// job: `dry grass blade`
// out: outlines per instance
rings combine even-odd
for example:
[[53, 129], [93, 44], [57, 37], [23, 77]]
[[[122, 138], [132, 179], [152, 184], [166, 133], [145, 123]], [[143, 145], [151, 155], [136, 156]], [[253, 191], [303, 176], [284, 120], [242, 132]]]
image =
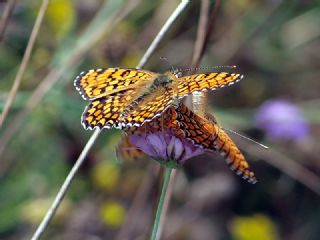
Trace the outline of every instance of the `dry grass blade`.
[[[66, 60], [59, 66], [51, 70], [35, 90], [29, 99], [27, 100], [25, 108], [20, 111], [13, 119], [4, 132], [1, 140], [0, 138], [0, 156], [3, 156], [5, 150], [8, 144], [24, 123], [26, 118], [40, 102], [46, 94], [65, 72], [70, 70], [79, 63], [84, 55], [88, 51], [114, 26], [138, 5], [139, 1], [133, 1], [124, 8], [121, 8], [121, 2], [117, 1], [111, 1], [104, 6], [93, 20], [87, 29], [83, 34], [74, 50]], [[8, 165], [5, 161], [0, 167], [0, 175], [4, 172]], [[111, 16], [103, 16], [109, 14]]]
[[63, 199], [66, 192], [73, 180], [75, 175], [85, 159], [88, 153], [101, 131], [100, 130], [96, 130], [90, 139], [87, 143], [75, 164], [74, 165], [69, 173], [55, 198], [50, 208], [43, 219], [41, 223], [32, 237], [32, 240], [36, 240], [40, 238], [44, 232], [50, 221], [54, 215], [60, 204]]
[[201, 57], [203, 50], [206, 37], [207, 36], [207, 32], [209, 17], [210, 1], [208, 0], [201, 0], [201, 5], [199, 22], [196, 40], [194, 47], [193, 58], [192, 56], [191, 66], [194, 67], [198, 67]]
[[6, 117], [9, 111], [13, 101], [15, 97], [21, 82], [23, 75], [25, 71], [30, 58], [33, 47], [41, 25], [46, 11], [48, 6], [48, 0], [43, 0], [41, 5], [34, 25], [27, 45], [23, 58], [15, 78], [14, 83], [9, 94], [2, 113], [0, 116], [0, 128], [1, 128]]
[[193, 67], [198, 67], [201, 59], [204, 53], [207, 46], [209, 40], [214, 31], [214, 26], [217, 14], [219, 10], [221, 5], [221, 1], [219, 0], [215, 1], [215, 4], [211, 13], [209, 17], [210, 1], [208, 0], [202, 0], [201, 3], [200, 16], [198, 29], [196, 43], [195, 42], [194, 52], [191, 65]]
[[[200, 16], [198, 29], [196, 42], [194, 47], [194, 51], [192, 60], [191, 65], [194, 68], [198, 67], [200, 63], [201, 58], [202, 58], [209, 41], [210, 37], [214, 31], [214, 26], [216, 17], [221, 4], [220, 0], [215, 1], [215, 4], [211, 13], [209, 17], [210, 1], [208, 0], [202, 0], [201, 3]], [[205, 115], [207, 103], [207, 92], [201, 92], [197, 93], [192, 93], [192, 108], [194, 112], [201, 116]]]
[[[196, 40], [194, 47], [193, 55], [191, 63], [191, 67], [195, 68], [199, 66], [202, 55], [203, 57], [203, 53], [205, 46], [205, 39], [207, 38], [208, 28], [209, 15], [210, 1], [208, 0], [201, 0], [201, 5], [199, 22]], [[206, 110], [207, 102], [207, 93], [203, 92], [198, 92], [200, 93], [194, 93], [189, 97], [189, 101], [190, 101], [188, 105], [191, 106], [194, 112], [200, 115], [205, 115], [203, 114]], [[192, 104], [191, 102], [192, 99]]]
[[10, 18], [13, 11], [14, 7], [16, 3], [16, 0], [9, 0], [6, 5], [4, 10], [3, 13], [0, 23], [0, 43], [3, 40], [4, 34], [8, 24]]
[[183, 11], [189, 3], [191, 1], [187, 0], [182, 0], [178, 6], [175, 10], [170, 16], [153, 41], [142, 58], [139, 64], [138, 64], [137, 68], [141, 68], [145, 65], [146, 61], [150, 58], [151, 54], [153, 53], [155, 49], [159, 44], [161, 40], [166, 32], [176, 19]]
[[246, 150], [246, 152], [262, 159], [269, 164], [275, 167], [288, 175], [308, 188], [312, 191], [319, 195], [320, 195], [320, 179], [317, 175], [306, 168], [292, 159], [288, 157], [273, 149], [269, 149], [268, 151], [261, 151], [247, 142], [241, 141], [242, 148]]

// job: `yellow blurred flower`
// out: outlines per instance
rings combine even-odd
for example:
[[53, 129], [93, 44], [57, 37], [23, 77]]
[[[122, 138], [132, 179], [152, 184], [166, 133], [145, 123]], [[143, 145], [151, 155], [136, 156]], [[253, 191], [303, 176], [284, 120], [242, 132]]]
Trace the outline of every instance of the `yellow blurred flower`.
[[230, 226], [231, 233], [234, 239], [239, 240], [250, 240], [254, 239], [265, 240], [275, 240], [279, 239], [277, 232], [276, 227], [270, 218], [264, 215], [260, 214], [256, 214], [248, 217], [236, 217], [231, 221]]
[[75, 12], [72, 0], [53, 0], [49, 2], [48, 8], [46, 14], [46, 22], [58, 39], [64, 37], [70, 30], [74, 24], [75, 22]]
[[103, 222], [110, 227], [115, 228], [117, 228], [122, 225], [125, 219], [125, 214], [126, 216], [125, 209], [120, 203], [119, 203], [115, 201], [109, 201], [105, 203], [104, 204], [101, 208], [100, 212], [101, 216]]
[[[53, 201], [53, 199], [49, 199], [45, 198], [47, 199], [39, 199], [31, 201], [25, 204], [22, 208], [21, 213], [21, 217], [24, 221], [32, 224], [35, 225], [39, 224], [39, 223], [45, 215]], [[69, 200], [65, 198], [58, 209], [53, 220], [54, 221], [59, 221], [59, 222], [64, 218], [68, 216], [67, 214], [70, 212], [71, 204], [70, 200]]]
[[104, 161], [101, 161], [94, 166], [92, 170], [92, 177], [94, 182], [96, 186], [104, 190], [110, 191], [114, 189], [115, 186], [117, 186], [120, 176], [120, 170], [118, 166], [116, 164]]

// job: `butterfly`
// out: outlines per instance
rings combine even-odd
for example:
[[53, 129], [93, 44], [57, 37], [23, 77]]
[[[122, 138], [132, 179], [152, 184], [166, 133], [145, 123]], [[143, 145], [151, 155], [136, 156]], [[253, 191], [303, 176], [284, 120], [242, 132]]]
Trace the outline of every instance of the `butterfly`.
[[99, 68], [80, 73], [75, 79], [74, 84], [76, 88], [84, 99], [90, 101], [89, 105], [85, 108], [81, 121], [85, 129], [120, 128], [124, 128], [134, 126], [141, 126], [146, 122], [150, 122], [156, 117], [160, 116], [167, 108], [175, 104], [176, 101], [194, 92], [198, 92], [208, 90], [213, 90], [234, 84], [242, 79], [243, 75], [236, 73], [218, 72], [198, 74], [180, 77], [178, 73], [173, 72], [169, 72], [162, 74], [144, 70], [120, 68]]
[[249, 165], [245, 158], [233, 141], [218, 123], [213, 115], [208, 114], [204, 117], [199, 116], [193, 112], [183, 104], [180, 102], [177, 108], [173, 107], [168, 108], [161, 117], [155, 119], [141, 127], [133, 127], [126, 129], [126, 134], [122, 139], [116, 151], [121, 153], [124, 149], [125, 153], [120, 155], [124, 160], [133, 159], [144, 156], [140, 149], [134, 148], [134, 144], [130, 142], [130, 136], [134, 134], [139, 134], [143, 137], [147, 134], [161, 131], [162, 132], [172, 131], [170, 132], [177, 137], [189, 139], [191, 141], [196, 145], [203, 148], [209, 152], [216, 152], [223, 156], [230, 168], [249, 182], [253, 184], [257, 182], [255, 175], [251, 170]]

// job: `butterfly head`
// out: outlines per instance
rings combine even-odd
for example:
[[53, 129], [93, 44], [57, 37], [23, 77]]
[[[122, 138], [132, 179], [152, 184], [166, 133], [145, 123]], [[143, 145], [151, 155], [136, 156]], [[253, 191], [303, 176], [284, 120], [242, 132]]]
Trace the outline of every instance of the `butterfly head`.
[[172, 75], [170, 71], [169, 73], [161, 74], [154, 79], [153, 85], [155, 88], [160, 87], [165, 87], [170, 84], [171, 84], [171, 83], [175, 77], [173, 76]]
[[[166, 57], [160, 57], [160, 59], [165, 61], [171, 68], [171, 73], [170, 71], [171, 75], [172, 75], [176, 78], [178, 78], [182, 76], [182, 74], [181, 70], [180, 70], [176, 68], [170, 63]], [[167, 73], [168, 75], [170, 74], [168, 73]]]
[[177, 78], [182, 77], [182, 71], [181, 70], [176, 68], [175, 70], [173, 67], [171, 73]]

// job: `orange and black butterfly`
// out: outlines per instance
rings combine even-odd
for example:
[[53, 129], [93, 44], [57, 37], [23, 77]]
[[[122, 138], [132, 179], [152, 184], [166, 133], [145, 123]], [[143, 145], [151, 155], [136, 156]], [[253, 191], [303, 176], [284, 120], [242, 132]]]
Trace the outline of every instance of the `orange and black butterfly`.
[[199, 146], [210, 152], [219, 152], [225, 159], [230, 168], [249, 182], [253, 184], [257, 182], [255, 175], [250, 169], [249, 165], [243, 155], [232, 140], [217, 122], [213, 116], [209, 115], [202, 117], [194, 113], [183, 104], [181, 102], [177, 108], [171, 107], [165, 111], [161, 117], [155, 119], [141, 127], [131, 127], [126, 130], [127, 135], [124, 136], [117, 148], [117, 152], [121, 152], [124, 149], [129, 149], [122, 157], [126, 159], [132, 159], [139, 155], [141, 157], [143, 154], [140, 149], [134, 148], [134, 145], [130, 141], [129, 137], [133, 134], [146, 133], [152, 133], [158, 131], [167, 131], [168, 129], [173, 130], [173, 134], [178, 137], [183, 137], [191, 140], [194, 144]]
[[85, 129], [104, 128], [124, 128], [132, 126], [140, 126], [147, 122], [162, 114], [166, 109], [174, 104], [176, 99], [179, 99], [191, 93], [207, 90], [212, 90], [233, 84], [243, 78], [242, 74], [221, 72], [198, 74], [182, 77], [178, 77], [176, 73], [169, 72], [162, 74], [144, 70], [117, 68], [107, 68], [105, 69], [95, 69], [80, 73], [80, 75], [75, 78], [74, 85], [84, 99], [90, 101], [82, 116], [82, 123]]

